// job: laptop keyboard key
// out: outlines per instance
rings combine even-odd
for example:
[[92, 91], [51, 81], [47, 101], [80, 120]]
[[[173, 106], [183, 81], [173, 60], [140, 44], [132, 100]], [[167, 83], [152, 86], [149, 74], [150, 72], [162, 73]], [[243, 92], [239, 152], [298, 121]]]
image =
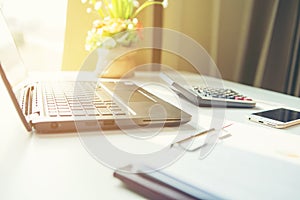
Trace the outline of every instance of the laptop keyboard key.
[[93, 109], [94, 110], [86, 110], [87, 115], [90, 116], [99, 116], [100, 114], [97, 110]]
[[112, 112], [107, 108], [98, 108], [98, 110], [101, 114], [102, 115], [112, 115]]
[[83, 110], [72, 110], [72, 114], [75, 116], [85, 116], [86, 114], [87, 113]]
[[68, 116], [72, 116], [72, 113], [70, 112], [59, 112], [59, 115], [64, 117]]
[[59, 114], [56, 112], [50, 111], [49, 114], [50, 117], [55, 117]]

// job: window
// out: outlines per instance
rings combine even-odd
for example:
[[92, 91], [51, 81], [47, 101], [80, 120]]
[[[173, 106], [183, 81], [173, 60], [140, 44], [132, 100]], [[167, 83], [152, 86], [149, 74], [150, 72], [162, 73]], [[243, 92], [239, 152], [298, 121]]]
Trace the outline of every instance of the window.
[[15, 39], [18, 48], [19, 48], [21, 56], [25, 64], [29, 71], [34, 70], [52, 70], [50, 71], [60, 70], [62, 61], [64, 43], [65, 25], [67, 4], [67, 0], [53, 0], [49, 1], [43, 0], [0, 0], [1, 9], [6, 19], [10, 29]]

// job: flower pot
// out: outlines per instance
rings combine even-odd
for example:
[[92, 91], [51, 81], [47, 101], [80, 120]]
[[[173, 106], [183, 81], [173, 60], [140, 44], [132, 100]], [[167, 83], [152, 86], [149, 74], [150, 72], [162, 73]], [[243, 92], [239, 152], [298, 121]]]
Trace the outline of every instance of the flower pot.
[[115, 78], [130, 77], [134, 75], [134, 70], [136, 66], [135, 57], [136, 53], [132, 51], [133, 49], [125, 47], [118, 47], [116, 48], [110, 49], [100, 48], [96, 49], [97, 53], [97, 62], [96, 71], [99, 77], [104, 78]]

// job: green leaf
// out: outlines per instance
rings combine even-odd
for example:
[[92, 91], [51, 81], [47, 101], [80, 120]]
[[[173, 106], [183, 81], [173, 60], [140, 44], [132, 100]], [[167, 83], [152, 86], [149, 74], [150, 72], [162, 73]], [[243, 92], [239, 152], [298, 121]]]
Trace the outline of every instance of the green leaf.
[[151, 0], [144, 2], [134, 13], [132, 16], [132, 18], [134, 18], [144, 9], [149, 6], [153, 5], [157, 4], [155, 5], [159, 5], [163, 6], [163, 3], [159, 1], [149, 1]]

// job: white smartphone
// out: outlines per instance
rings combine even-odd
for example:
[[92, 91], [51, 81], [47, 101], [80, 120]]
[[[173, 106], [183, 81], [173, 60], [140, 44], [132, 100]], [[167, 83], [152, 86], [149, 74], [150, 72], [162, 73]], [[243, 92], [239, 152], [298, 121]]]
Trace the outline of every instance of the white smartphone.
[[284, 108], [277, 108], [279, 109], [268, 110], [255, 113], [253, 113], [249, 116], [249, 120], [257, 122], [266, 125], [276, 128], [285, 128], [290, 126], [295, 125], [300, 123], [300, 112], [298, 111], [288, 109]]

